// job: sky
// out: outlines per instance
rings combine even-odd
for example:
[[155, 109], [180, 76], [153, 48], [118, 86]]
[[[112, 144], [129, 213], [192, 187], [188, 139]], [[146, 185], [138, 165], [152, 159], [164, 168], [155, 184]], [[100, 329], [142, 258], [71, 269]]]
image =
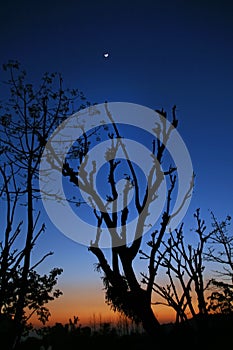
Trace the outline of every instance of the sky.
[[[11, 59], [17, 59], [27, 71], [32, 82], [38, 81], [44, 73], [58, 71], [63, 75], [64, 82], [68, 87], [81, 89], [89, 101], [99, 103], [108, 102], [129, 102], [155, 109], [164, 108], [169, 114], [174, 104], [177, 106], [178, 130], [188, 149], [196, 176], [194, 192], [190, 206], [184, 220], [187, 225], [192, 225], [192, 216], [196, 208], [200, 207], [204, 217], [209, 215], [209, 210], [213, 211], [219, 219], [224, 219], [226, 215], [233, 215], [233, 159], [232, 155], [233, 143], [233, 43], [233, 3], [229, 0], [214, 1], [206, 0], [185, 1], [177, 0], [111, 1], [71, 0], [43, 1], [12, 0], [0, 4], [0, 50], [1, 64]], [[82, 324], [94, 316], [104, 318], [115, 317], [104, 301], [104, 295], [100, 274], [95, 271], [95, 257], [88, 251], [86, 246], [73, 242], [48, 222], [47, 225], [49, 234], [42, 236], [35, 255], [35, 259], [43, 252], [53, 250], [55, 254], [46, 260], [40, 268], [43, 272], [55, 266], [61, 267], [65, 270], [59, 280], [59, 286], [63, 291], [63, 297], [49, 305], [52, 314], [51, 321], [60, 321], [65, 322], [74, 315], [78, 315]], [[160, 317], [163, 322], [168, 317], [165, 311]], [[110, 53], [107, 59], [102, 55], [106, 52]]]

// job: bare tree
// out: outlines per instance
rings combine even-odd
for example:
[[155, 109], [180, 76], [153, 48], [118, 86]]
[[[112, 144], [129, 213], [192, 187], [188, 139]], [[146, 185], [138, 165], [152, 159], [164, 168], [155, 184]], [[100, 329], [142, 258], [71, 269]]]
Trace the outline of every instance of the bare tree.
[[211, 212], [212, 223], [213, 229], [213, 233], [211, 236], [211, 240], [209, 248], [208, 246], [208, 251], [205, 255], [205, 260], [216, 263], [219, 269], [214, 272], [221, 278], [225, 278], [229, 281], [233, 282], [233, 236], [229, 231], [229, 227], [231, 223], [231, 217], [228, 215], [225, 220], [219, 222], [213, 212]]
[[[148, 254], [141, 252], [143, 258], [150, 259], [151, 268], [156, 276], [162, 267], [164, 275], [168, 277], [168, 284], [164, 286], [155, 281], [153, 283], [153, 289], [155, 293], [161, 296], [164, 302], [156, 302], [156, 304], [163, 304], [173, 308], [176, 314], [176, 323], [187, 321], [191, 317], [195, 318], [198, 315], [207, 315], [207, 306], [205, 293], [210, 283], [204, 279], [204, 273], [205, 268], [204, 261], [204, 255], [207, 242], [213, 234], [213, 231], [206, 233], [206, 226], [204, 221], [200, 217], [200, 210], [198, 209], [194, 215], [197, 225], [195, 232], [195, 236], [184, 232], [184, 224], [182, 223], [179, 228], [170, 233], [168, 240], [162, 242], [161, 249], [156, 250], [156, 255], [152, 254]], [[157, 233], [152, 234], [152, 241], [147, 243], [153, 251], [154, 237]], [[149, 277], [143, 273], [143, 283], [149, 284]]]
[[[137, 171], [127, 152], [127, 148], [124, 143], [124, 130], [120, 132], [119, 127], [115, 121], [107, 102], [104, 106], [106, 114], [112, 129], [107, 131], [111, 144], [105, 154], [105, 159], [108, 165], [108, 179], [106, 184], [109, 188], [110, 194], [106, 194], [106, 202], [101, 198], [93, 183], [93, 179], [96, 172], [96, 164], [93, 160], [91, 170], [87, 170], [88, 153], [91, 146], [91, 135], [82, 130], [82, 136], [76, 142], [79, 152], [75, 152], [75, 145], [70, 153], [74, 156], [67, 157], [63, 163], [52, 143], [48, 142], [47, 148], [50, 167], [62, 172], [63, 176], [78, 188], [88, 194], [97, 225], [96, 238], [92, 240], [89, 249], [98, 259], [97, 270], [103, 271], [103, 282], [106, 293], [106, 301], [114, 311], [118, 311], [137, 322], [141, 322], [145, 330], [152, 336], [160, 334], [161, 329], [160, 324], [152, 308], [151, 303], [154, 279], [156, 274], [152, 265], [153, 257], [159, 249], [171, 218], [172, 208], [172, 200], [171, 195], [176, 185], [176, 168], [172, 165], [164, 172], [161, 167], [166, 151], [167, 142], [178, 123], [176, 116], [176, 105], [172, 110], [172, 119], [171, 124], [167, 118], [167, 114], [163, 109], [155, 112], [159, 114], [161, 121], [155, 130], [155, 137], [152, 143], [151, 152], [152, 160], [148, 175], [146, 188], [142, 188]], [[139, 254], [142, 243], [143, 229], [146, 223], [146, 219], [149, 214], [150, 205], [157, 197], [157, 192], [164, 180], [170, 182], [165, 209], [162, 215], [160, 229], [152, 248], [151, 260], [149, 268], [150, 274], [146, 288], [143, 287], [133, 265], [135, 259]], [[132, 187], [134, 191], [134, 209], [138, 214], [136, 226], [132, 242], [127, 241], [127, 223], [129, 219], [130, 211], [128, 204], [129, 193]], [[117, 158], [119, 149], [123, 152], [126, 160], [122, 176], [127, 180], [121, 198], [116, 186], [117, 176], [117, 171], [121, 163]], [[111, 257], [107, 258], [105, 251], [101, 246], [100, 242], [103, 227], [107, 227], [111, 243]], [[189, 186], [178, 211], [179, 211], [189, 197], [193, 187], [193, 177], [191, 177]], [[122, 211], [116, 211], [121, 199], [124, 204]], [[80, 158], [80, 152], [83, 157]]]
[[[162, 241], [160, 248], [155, 250], [156, 254], [153, 254], [154, 245], [156, 244], [156, 236], [159, 231], [153, 232], [151, 241], [147, 243], [150, 248], [150, 252], [141, 251], [142, 259], [149, 260], [149, 274], [142, 273], [143, 278], [142, 282], [146, 285], [150, 284], [151, 269], [154, 275], [158, 276], [162, 275], [167, 277], [162, 284], [157, 281], [157, 277], [153, 282], [153, 290], [160, 298], [159, 302], [155, 297], [155, 305], [161, 304], [171, 308], [175, 311], [176, 316], [175, 323], [178, 325], [182, 324], [186, 326], [189, 324], [188, 320], [192, 319], [192, 324], [196, 324], [200, 334], [204, 334], [211, 324], [209, 315], [214, 312], [221, 314], [232, 314], [233, 297], [232, 288], [232, 237], [228, 232], [231, 216], [227, 216], [226, 220], [218, 222], [212, 212], [212, 227], [207, 230], [207, 225], [200, 215], [200, 209], [197, 209], [194, 215], [196, 226], [195, 230], [185, 231], [183, 222], [174, 232], [170, 232], [169, 238]], [[218, 281], [211, 276], [210, 263], [216, 263], [217, 270], [211, 272], [218, 275]], [[228, 284], [224, 279], [228, 278]]]

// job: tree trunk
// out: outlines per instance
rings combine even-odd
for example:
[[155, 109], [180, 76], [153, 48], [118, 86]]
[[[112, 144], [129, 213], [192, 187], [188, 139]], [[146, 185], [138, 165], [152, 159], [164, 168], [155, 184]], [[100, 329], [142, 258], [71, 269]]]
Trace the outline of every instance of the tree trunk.
[[27, 198], [28, 199], [27, 208], [28, 219], [27, 226], [27, 234], [25, 246], [24, 262], [21, 280], [20, 283], [20, 287], [19, 296], [17, 304], [16, 309], [14, 320], [14, 336], [12, 336], [12, 341], [13, 345], [12, 348], [15, 349], [20, 341], [23, 330], [23, 326], [22, 322], [24, 313], [25, 299], [27, 293], [28, 285], [28, 275], [30, 268], [30, 262], [32, 247], [33, 232], [34, 228], [33, 217], [33, 208], [32, 179], [30, 171], [31, 171], [30, 165], [28, 170], [27, 191], [28, 189]]
[[147, 294], [146, 291], [140, 288], [136, 291], [132, 293], [132, 304], [134, 307], [135, 315], [141, 321], [143, 328], [148, 335], [157, 339], [161, 337], [162, 333], [162, 328], [153, 311], [151, 307], [151, 304], [150, 299]]

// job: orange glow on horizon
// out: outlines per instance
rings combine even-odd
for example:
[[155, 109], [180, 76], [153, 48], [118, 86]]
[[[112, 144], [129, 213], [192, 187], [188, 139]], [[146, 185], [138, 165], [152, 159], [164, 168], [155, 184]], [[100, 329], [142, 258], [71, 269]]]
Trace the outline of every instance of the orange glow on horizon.
[[[49, 320], [46, 324], [46, 326], [51, 326], [56, 323], [60, 323], [64, 324], [69, 323], [69, 319], [73, 320], [74, 315], [79, 318], [79, 324], [83, 325], [90, 325], [94, 323], [99, 324], [105, 322], [109, 322], [114, 323], [118, 321], [120, 316], [119, 313], [113, 311], [105, 302], [105, 298], [104, 291], [98, 288], [94, 289], [93, 286], [73, 287], [66, 287], [61, 288], [64, 294], [55, 300], [50, 302], [47, 306], [51, 314]], [[155, 315], [158, 319], [160, 323], [164, 323], [173, 322], [175, 318], [175, 312], [169, 307], [157, 305], [159, 306], [154, 307]], [[36, 314], [30, 320], [33, 325], [37, 327], [44, 326], [37, 319]]]
[[[73, 286], [69, 288], [67, 287], [62, 287], [63, 295], [46, 305], [51, 313], [49, 320], [46, 324], [51, 326], [56, 323], [60, 323], [65, 324], [69, 322], [69, 319], [73, 319], [74, 316], [78, 316], [79, 320], [79, 324], [85, 325], [93, 323], [94, 318], [97, 323], [104, 322], [113, 322], [118, 318], [118, 314], [113, 312], [110, 308], [105, 302], [104, 297], [104, 291], [99, 290], [99, 288], [94, 289], [92, 285], [90, 289], [87, 286], [83, 287], [75, 287]], [[38, 327], [42, 326], [41, 322], [37, 320], [36, 314], [31, 319], [32, 324]]]

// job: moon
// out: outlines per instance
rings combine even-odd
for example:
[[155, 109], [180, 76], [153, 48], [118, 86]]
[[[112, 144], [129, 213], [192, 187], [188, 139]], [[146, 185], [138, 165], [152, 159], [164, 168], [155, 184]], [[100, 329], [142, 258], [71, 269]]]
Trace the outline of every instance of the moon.
[[110, 57], [109, 56], [109, 53], [107, 52], [106, 52], [102, 55], [106, 58]]

